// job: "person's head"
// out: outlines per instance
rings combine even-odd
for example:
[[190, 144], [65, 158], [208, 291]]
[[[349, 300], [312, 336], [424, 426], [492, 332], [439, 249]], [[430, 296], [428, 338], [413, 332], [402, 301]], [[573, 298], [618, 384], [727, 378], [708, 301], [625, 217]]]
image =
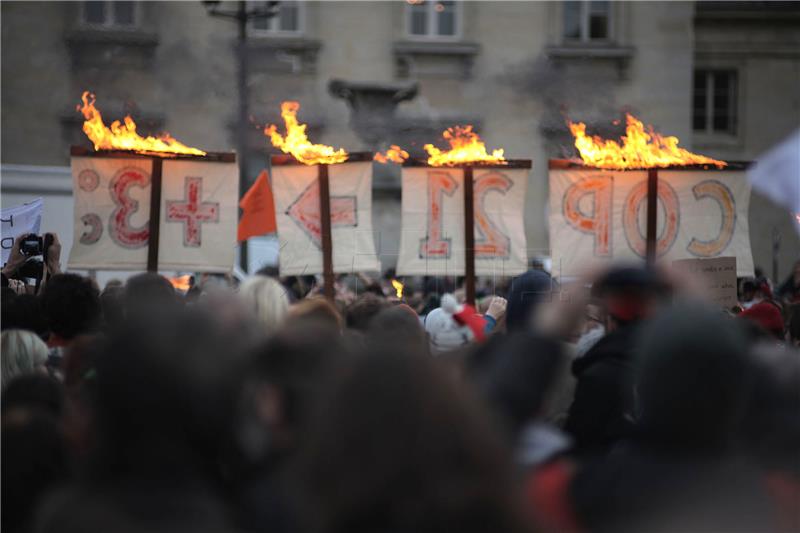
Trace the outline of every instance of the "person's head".
[[199, 309], [180, 308], [166, 309], [153, 308], [149, 314], [127, 319], [123, 325], [92, 348], [98, 351], [93, 357], [95, 373], [90, 391], [96, 438], [91, 473], [105, 478], [146, 475], [215, 475], [223, 454], [233, 437], [235, 412], [239, 397], [249, 337], [218, 320], [212, 313]]
[[680, 305], [665, 311], [653, 318], [640, 333], [640, 348], [635, 370], [636, 395], [639, 414], [639, 423], [646, 435], [659, 445], [686, 453], [699, 452], [720, 453], [729, 446], [741, 420], [749, 387], [749, 367], [746, 356], [747, 341], [735, 320], [716, 310], [696, 305]]
[[379, 296], [373, 292], [366, 292], [360, 296], [346, 308], [346, 322], [348, 328], [366, 332], [370, 323], [375, 316], [389, 305], [383, 297]]
[[778, 306], [771, 301], [762, 301], [745, 310], [738, 315], [739, 318], [752, 321], [777, 340], [784, 340], [784, 322], [782, 314]]
[[771, 343], [758, 343], [751, 350], [753, 385], [752, 395], [748, 398], [743, 437], [746, 451], [763, 467], [770, 471], [787, 471], [791, 475], [800, 477], [800, 464], [797, 460], [797, 452], [800, 448], [800, 359], [795, 351], [786, 350]]
[[67, 480], [69, 473], [67, 448], [64, 437], [59, 428], [57, 420], [46, 412], [36, 409], [18, 407], [6, 410], [4, 405], [1, 436], [2, 444], [2, 504], [3, 512], [2, 525], [4, 531], [31, 531], [36, 518], [36, 509], [46, 492], [57, 484]]
[[117, 327], [124, 319], [124, 313], [125, 289], [121, 284], [117, 285], [112, 285], [108, 284], [100, 295], [100, 299], [104, 326], [109, 327]]
[[310, 530], [322, 532], [385, 531], [454, 531], [465, 532], [514, 531], [518, 529], [513, 502], [513, 484], [506, 454], [482, 407], [454, 380], [448, 377], [433, 358], [385, 351], [358, 358], [351, 370], [344, 374], [330, 395], [325, 397], [300, 456], [301, 510]]
[[2, 385], [3, 389], [14, 378], [21, 375], [37, 372], [46, 373], [46, 364], [48, 356], [48, 349], [45, 343], [33, 332], [22, 330], [7, 330], [2, 332], [1, 339], [0, 359], [2, 360]]
[[528, 271], [512, 280], [507, 296], [508, 305], [506, 315], [506, 324], [508, 332], [530, 328], [538, 303], [545, 301], [549, 301], [556, 287], [554, 280], [543, 270], [535, 269]]
[[640, 321], [651, 316], [668, 293], [668, 288], [657, 272], [652, 269], [635, 266], [618, 266], [612, 268], [593, 285], [592, 294], [602, 305], [606, 320], [605, 326], [607, 331], [612, 331], [622, 326]]
[[381, 310], [372, 320], [367, 331], [367, 341], [373, 346], [406, 346], [411, 351], [418, 354], [428, 354], [428, 339], [419, 317], [408, 305], [400, 304], [389, 308]]
[[458, 349], [474, 341], [483, 340], [483, 318], [478, 316], [472, 307], [458, 304], [455, 297], [451, 294], [444, 294], [441, 299], [441, 307], [435, 309], [428, 313], [424, 320], [424, 326], [429, 338], [431, 352], [437, 354]]
[[302, 440], [300, 436], [307, 422], [311, 406], [331, 373], [342, 361], [346, 352], [339, 329], [324, 323], [306, 321], [288, 323], [256, 348], [251, 359], [251, 367], [247, 374], [247, 395], [240, 434], [246, 456], [251, 460], [259, 460], [267, 456], [278, 456], [291, 450]]
[[240, 286], [239, 291], [240, 296], [248, 310], [253, 312], [257, 321], [262, 325], [266, 333], [274, 333], [284, 321], [289, 309], [289, 299], [287, 291], [281, 283], [272, 277], [258, 275], [248, 279]]
[[146, 315], [155, 309], [174, 308], [180, 301], [173, 286], [167, 278], [151, 271], [133, 276], [127, 280], [124, 291], [124, 304], [126, 317], [134, 317], [140, 315]]
[[340, 331], [344, 328], [344, 320], [336, 306], [323, 297], [315, 297], [307, 298], [291, 305], [289, 309], [288, 318], [292, 321], [320, 323], [325, 324]]
[[534, 421], [545, 409], [555, 385], [554, 381], [559, 371], [567, 365], [567, 359], [560, 344], [554, 340], [523, 332], [516, 332], [508, 335], [493, 337], [471, 355], [468, 365], [469, 374], [478, 387], [502, 427], [510, 438], [510, 442], [515, 442], [519, 433], [527, 423]]
[[2, 392], [2, 410], [5, 414], [6, 410], [16, 409], [41, 410], [57, 418], [61, 416], [64, 410], [64, 386], [56, 379], [46, 374], [36, 373], [18, 376], [10, 381], [4, 388]]
[[47, 320], [50, 333], [57, 335], [61, 340], [69, 341], [79, 335], [93, 331], [98, 325], [101, 315], [101, 309], [98, 288], [92, 280], [75, 274], [58, 274], [53, 276], [48, 280], [41, 297], [42, 310]]
[[3, 293], [1, 307], [2, 316], [0, 320], [2, 330], [13, 329], [22, 329], [32, 331], [45, 340], [48, 334], [48, 326], [47, 321], [43, 315], [40, 299], [32, 295], [24, 294], [19, 295], [10, 289], [3, 289]]

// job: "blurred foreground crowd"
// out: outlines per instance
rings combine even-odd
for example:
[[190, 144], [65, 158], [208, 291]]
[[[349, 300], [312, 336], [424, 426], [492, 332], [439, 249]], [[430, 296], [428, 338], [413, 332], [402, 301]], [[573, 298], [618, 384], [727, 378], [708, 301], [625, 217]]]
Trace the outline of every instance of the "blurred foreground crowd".
[[335, 304], [321, 297], [314, 277], [281, 279], [266, 270], [237, 285], [220, 277], [198, 277], [184, 293], [159, 274], [141, 274], [99, 289], [94, 280], [74, 274], [52, 274], [36, 296], [2, 288], [2, 531], [7, 532], [412, 532], [639, 531], [656, 532], [799, 531], [800, 519], [800, 261], [792, 275], [777, 288], [764, 278], [740, 281], [740, 305], [727, 311], [705, 304], [700, 289], [674, 272], [619, 266], [586, 279], [560, 283], [536, 267], [513, 279], [479, 286], [477, 309], [465, 304], [458, 280], [436, 278], [404, 280], [403, 297], [391, 272], [379, 281], [360, 276], [339, 277]]

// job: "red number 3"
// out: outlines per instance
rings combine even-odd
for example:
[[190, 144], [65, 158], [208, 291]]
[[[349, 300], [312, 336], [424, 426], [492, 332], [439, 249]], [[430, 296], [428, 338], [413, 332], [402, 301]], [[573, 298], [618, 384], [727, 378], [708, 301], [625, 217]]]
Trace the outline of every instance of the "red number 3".
[[139, 207], [139, 202], [130, 196], [130, 188], [135, 187], [144, 188], [150, 184], [150, 176], [141, 169], [133, 167], [126, 167], [117, 172], [109, 185], [111, 198], [116, 206], [109, 218], [109, 233], [114, 242], [125, 248], [134, 249], [146, 246], [149, 238], [149, 229], [146, 221], [141, 227], [136, 227], [131, 224], [131, 218]]

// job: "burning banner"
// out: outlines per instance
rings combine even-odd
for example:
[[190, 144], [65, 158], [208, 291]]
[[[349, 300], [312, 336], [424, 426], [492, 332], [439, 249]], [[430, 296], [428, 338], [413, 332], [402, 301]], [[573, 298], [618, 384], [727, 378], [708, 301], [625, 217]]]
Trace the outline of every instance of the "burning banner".
[[[380, 265], [375, 249], [371, 218], [372, 182], [372, 156], [368, 154], [349, 154], [343, 150], [309, 142], [305, 132], [306, 125], [299, 123], [296, 117], [299, 106], [296, 102], [283, 102], [281, 114], [286, 128], [286, 135], [280, 134], [276, 126], [269, 126], [265, 130], [273, 145], [289, 155], [272, 157], [272, 182], [280, 246], [280, 275], [293, 275], [326, 273], [326, 254], [330, 253], [330, 276], [334, 273], [345, 273], [357, 271], [380, 271]], [[323, 216], [323, 200], [327, 203], [328, 217]]]
[[550, 194], [550, 239], [554, 275], [578, 275], [595, 264], [615, 260], [639, 260], [646, 257], [648, 245], [648, 191], [654, 181], [657, 211], [653, 219], [652, 247], [655, 258], [671, 260], [736, 256], [739, 276], [752, 275], [753, 265], [749, 239], [748, 211], [750, 191], [742, 164], [730, 164], [692, 153], [678, 147], [676, 137], [662, 137], [651, 130], [647, 132], [641, 122], [629, 115], [626, 134], [621, 143], [586, 136], [584, 124], [569, 124], [584, 165], [568, 161], [551, 161], [549, 174]]
[[175, 270], [206, 272], [228, 272], [233, 267], [235, 255], [238, 189], [238, 170], [234, 154], [210, 154], [184, 145], [169, 136], [143, 138], [136, 134], [136, 124], [127, 116], [123, 127], [117, 120], [107, 129], [99, 112], [94, 106], [94, 97], [85, 93], [83, 99], [84, 129], [98, 152], [77, 147], [73, 148], [71, 164], [73, 179], [75, 234], [69, 265], [72, 269]]
[[[408, 161], [402, 170], [402, 231], [397, 273], [405, 275], [512, 275], [526, 271], [527, 254], [523, 214], [530, 161], [508, 161], [503, 156], [503, 150], [487, 151], [484, 144], [470, 126], [449, 128], [443, 135], [450, 145], [450, 150], [441, 150], [432, 145], [424, 145], [429, 157], [425, 162]], [[467, 225], [472, 225], [474, 239], [468, 239]], [[472, 217], [464, 213], [471, 208]]]

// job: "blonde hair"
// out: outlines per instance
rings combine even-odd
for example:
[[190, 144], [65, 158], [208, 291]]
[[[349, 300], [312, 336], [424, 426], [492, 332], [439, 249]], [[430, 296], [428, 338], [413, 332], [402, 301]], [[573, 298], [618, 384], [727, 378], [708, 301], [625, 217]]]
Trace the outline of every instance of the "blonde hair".
[[24, 330], [13, 329], [2, 332], [0, 344], [0, 357], [2, 364], [2, 373], [1, 380], [3, 389], [15, 376], [33, 373], [37, 367], [45, 364], [48, 357], [48, 349], [46, 344], [34, 333]]
[[287, 314], [289, 306], [289, 299], [286, 290], [281, 283], [273, 278], [264, 276], [255, 276], [248, 279], [240, 286], [239, 295], [249, 310], [254, 312], [257, 319], [265, 328], [267, 333], [272, 333], [282, 324]]

